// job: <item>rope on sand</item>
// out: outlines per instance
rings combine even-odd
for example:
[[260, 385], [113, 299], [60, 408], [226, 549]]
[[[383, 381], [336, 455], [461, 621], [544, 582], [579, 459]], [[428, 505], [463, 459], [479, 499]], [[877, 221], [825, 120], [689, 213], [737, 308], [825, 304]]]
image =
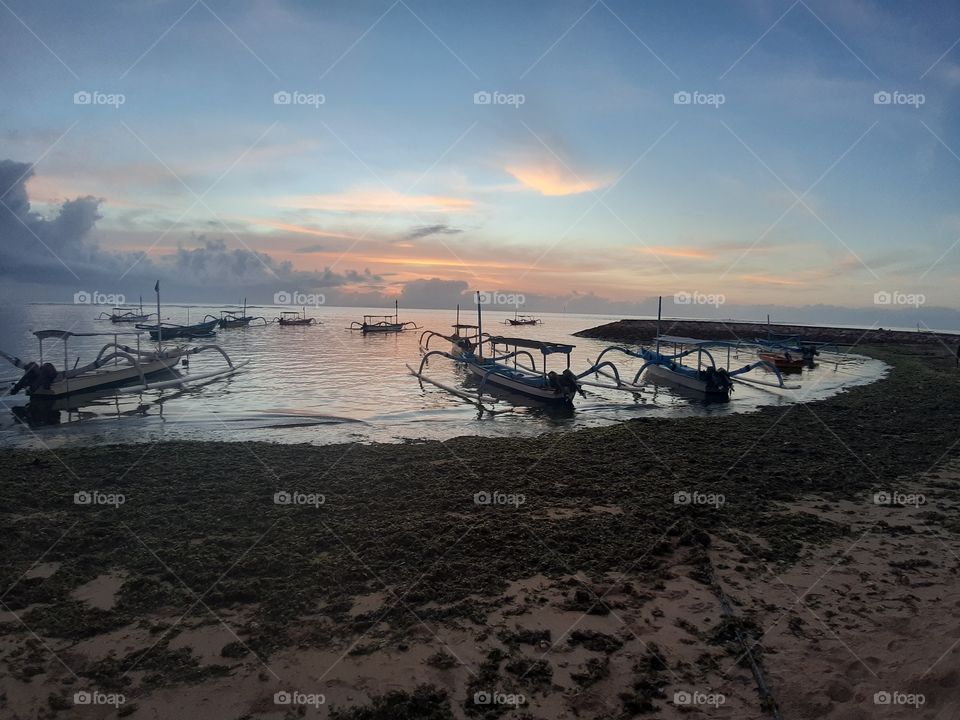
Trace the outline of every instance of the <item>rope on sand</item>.
[[732, 624], [738, 641], [749, 659], [753, 676], [764, 705], [770, 709], [772, 716], [775, 720], [783, 720], [776, 700], [766, 681], [762, 671], [755, 659], [737, 623], [727, 596], [720, 585], [711, 565], [711, 585], [721, 604], [725, 617], [732, 620]]

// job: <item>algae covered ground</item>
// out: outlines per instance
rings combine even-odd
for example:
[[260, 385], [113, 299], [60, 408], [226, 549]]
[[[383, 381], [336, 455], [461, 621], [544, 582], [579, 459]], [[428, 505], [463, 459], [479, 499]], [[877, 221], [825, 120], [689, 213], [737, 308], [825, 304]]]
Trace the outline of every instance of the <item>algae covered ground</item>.
[[[39, 716], [70, 715], [73, 689], [88, 685], [131, 698], [119, 713], [138, 717], [136, 698], [158, 690], [226, 679], [242, 664], [265, 667], [291, 648], [341, 648], [352, 656], [408, 650], [423, 628], [482, 628], [514, 582], [539, 576], [557, 582], [557, 607], [591, 617], [617, 613], [620, 594], [635, 597], [683, 573], [708, 588], [710, 569], [702, 554], [711, 543], [728, 542], [769, 564], [786, 567], [808, 546], [826, 544], [851, 532], [845, 523], [808, 513], [783, 513], [781, 504], [809, 496], [862, 500], [931, 468], [952, 451], [959, 438], [960, 376], [947, 352], [928, 347], [868, 349], [892, 367], [887, 378], [816, 403], [764, 409], [747, 415], [638, 420], [611, 427], [522, 439], [469, 438], [395, 445], [290, 446], [261, 443], [163, 443], [0, 454], [0, 635], [0, 670], [44, 699]], [[498, 653], [477, 658], [465, 694], [427, 684], [408, 691], [388, 691], [325, 709], [333, 718], [496, 717], [504, 708], [476, 703], [476, 693], [511, 675], [529, 695], [549, 695], [553, 665], [521, 651], [526, 647], [549, 647], [559, 637], [530, 631], [499, 636]], [[584, 717], [629, 717], [659, 712], [665, 673], [675, 671], [670, 648], [651, 646], [633, 660], [629, 685], [610, 706]], [[562, 639], [595, 653], [571, 676], [585, 691], [611, 674], [605, 658], [618, 650], [614, 636], [587, 633]], [[194, 621], [215, 624], [227, 617], [231, 638], [217, 647], [219, 659], [209, 662], [175, 642], [179, 632]], [[138, 646], [114, 648], [95, 660], [70, 654], [72, 649], [132, 626], [148, 639]], [[735, 636], [729, 623], [716, 616], [700, 637], [721, 647]], [[424, 662], [439, 672], [460, 662], [439, 648]], [[81, 590], [112, 582], [116, 585], [105, 602], [91, 601]], [[612, 577], [630, 577], [613, 594], [594, 590]], [[960, 530], [949, 518], [929, 518], [948, 533]], [[732, 628], [751, 635], [748, 616]], [[17, 697], [0, 698], [16, 710]]]

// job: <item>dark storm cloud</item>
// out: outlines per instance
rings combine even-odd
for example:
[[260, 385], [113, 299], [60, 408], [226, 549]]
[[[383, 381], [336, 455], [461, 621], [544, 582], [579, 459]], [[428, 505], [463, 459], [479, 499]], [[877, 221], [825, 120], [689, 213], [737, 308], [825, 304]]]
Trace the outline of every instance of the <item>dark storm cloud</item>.
[[463, 230], [444, 224], [436, 224], [432, 225], [414, 227], [404, 238], [408, 240], [420, 239], [434, 235], [440, 234], [445, 235], [460, 234]]
[[78, 275], [91, 267], [96, 267], [105, 260], [96, 245], [88, 241], [88, 234], [101, 217], [98, 211], [101, 200], [90, 196], [80, 197], [63, 203], [54, 217], [49, 220], [32, 211], [26, 185], [35, 172], [31, 164], [2, 160], [0, 166], [0, 272], [18, 275], [18, 279], [24, 279], [24, 274], [40, 278], [47, 275], [53, 278]]
[[[223, 239], [200, 235], [195, 238], [196, 247], [179, 246], [174, 254], [153, 259], [142, 254], [103, 250], [91, 236], [100, 215], [101, 200], [90, 195], [64, 201], [52, 217], [45, 218], [32, 210], [26, 186], [35, 171], [30, 164], [4, 160], [0, 163], [0, 276], [23, 283], [77, 286], [93, 285], [113, 288], [117, 283], [135, 287], [159, 277], [179, 288], [194, 287], [215, 291], [219, 288], [260, 287], [265, 289], [287, 286], [308, 289], [381, 282], [383, 278], [366, 271], [345, 270], [297, 271], [289, 261], [278, 261], [270, 255], [244, 247], [229, 247]], [[313, 251], [321, 246], [312, 246], [300, 252]]]

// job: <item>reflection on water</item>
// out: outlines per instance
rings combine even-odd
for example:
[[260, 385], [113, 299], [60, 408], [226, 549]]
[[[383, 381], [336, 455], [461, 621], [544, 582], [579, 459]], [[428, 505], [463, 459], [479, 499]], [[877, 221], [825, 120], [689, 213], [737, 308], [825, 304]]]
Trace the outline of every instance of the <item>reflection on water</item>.
[[[588, 388], [572, 408], [524, 405], [530, 401], [485, 386], [484, 392], [500, 398], [497, 408], [514, 411], [480, 418], [474, 406], [411, 376], [404, 364], [420, 365], [419, 332], [365, 335], [347, 330], [350, 322], [379, 309], [307, 308], [307, 315], [320, 319], [321, 325], [282, 327], [277, 325], [219, 330], [215, 341], [236, 361], [251, 360], [249, 366], [234, 376], [187, 388], [158, 390], [134, 394], [102, 393], [30, 404], [21, 394], [0, 399], [0, 446], [48, 446], [175, 439], [258, 440], [323, 444], [356, 440], [387, 442], [419, 438], [444, 439], [460, 435], [531, 435], [563, 429], [601, 425], [636, 417], [743, 412], [767, 405], [822, 398], [850, 386], [873, 381], [884, 373], [884, 364], [864, 357], [822, 353], [817, 367], [789, 377], [788, 382], [800, 382], [801, 390], [788, 391], [737, 385], [731, 403], [707, 406], [666, 386], [646, 385], [640, 394]], [[130, 330], [95, 318], [101, 308], [69, 305], [31, 305], [0, 309], [0, 348], [23, 359], [39, 359], [32, 330], [61, 329], [82, 332]], [[507, 328], [501, 324], [512, 312], [484, 312], [484, 329], [493, 333], [575, 344], [570, 364], [575, 373], [588, 367], [608, 342], [571, 337], [574, 332], [620, 318], [584, 315], [543, 314], [543, 325]], [[476, 379], [447, 359], [430, 358], [429, 377], [456, 387], [476, 387]], [[401, 310], [401, 318], [446, 334], [455, 318], [453, 311]], [[68, 361], [88, 362], [110, 338], [71, 338]], [[198, 374], [222, 367], [222, 359], [197, 355], [181, 373]], [[46, 341], [46, 359], [63, 366], [63, 346], [59, 341]], [[632, 379], [642, 361], [617, 360], [623, 378]], [[186, 322], [187, 309], [167, 306], [163, 316], [173, 322]], [[731, 354], [734, 367], [756, 360], [755, 352], [745, 349]], [[221, 309], [211, 306], [189, 308], [192, 321]], [[274, 317], [282, 308], [250, 308], [250, 314]], [[2, 380], [17, 379], [18, 371], [7, 364], [0, 371]], [[561, 370], [563, 361], [553, 356], [547, 366]], [[430, 349], [439, 349], [443, 343], [435, 340]]]

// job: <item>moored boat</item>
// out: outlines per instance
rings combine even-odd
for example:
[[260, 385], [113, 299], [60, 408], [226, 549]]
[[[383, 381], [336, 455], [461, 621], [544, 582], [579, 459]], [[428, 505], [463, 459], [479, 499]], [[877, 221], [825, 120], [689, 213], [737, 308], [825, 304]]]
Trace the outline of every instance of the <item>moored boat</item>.
[[398, 301], [395, 301], [395, 313], [392, 315], [364, 315], [362, 322], [353, 321], [348, 329], [353, 330], [360, 330], [363, 334], [376, 333], [402, 332], [408, 329], [420, 329], [414, 321], [399, 322]]
[[[178, 346], [164, 349], [148, 350], [141, 348], [138, 333], [76, 333], [60, 330], [43, 330], [34, 333], [39, 342], [39, 361], [25, 361], [0, 351], [0, 355], [25, 373], [12, 387], [9, 394], [16, 394], [23, 390], [32, 398], [54, 398], [113, 388], [141, 390], [183, 385], [189, 382], [232, 374], [246, 363], [234, 364], [227, 354], [215, 344], [194, 347]], [[208, 350], [215, 350], [223, 356], [228, 365], [227, 369], [183, 377], [176, 370], [176, 365], [190, 356]], [[69, 368], [68, 341], [74, 337], [98, 337], [111, 337], [112, 341], [105, 344], [91, 363], [78, 367]], [[55, 365], [44, 360], [44, 340], [58, 339], [64, 342], [64, 369], [58, 370]], [[118, 343], [119, 335], [137, 335], [136, 347]]]
[[281, 311], [280, 316], [274, 320], [281, 326], [306, 326], [316, 324], [317, 320], [315, 318], [307, 317], [305, 311], [305, 307], [300, 311]]
[[155, 325], [136, 325], [137, 329], [143, 330], [149, 333], [151, 340], [160, 341], [179, 339], [190, 339], [209, 338], [215, 336], [215, 329], [219, 321], [215, 319], [189, 325], [184, 325], [173, 323], [159, 323]]

